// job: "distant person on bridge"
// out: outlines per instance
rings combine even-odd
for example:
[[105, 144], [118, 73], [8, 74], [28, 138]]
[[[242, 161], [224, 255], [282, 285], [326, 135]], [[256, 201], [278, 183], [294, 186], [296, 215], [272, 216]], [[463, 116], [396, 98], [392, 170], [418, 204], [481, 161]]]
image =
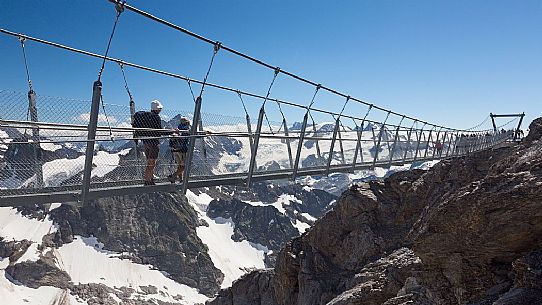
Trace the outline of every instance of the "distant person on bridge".
[[159, 154], [160, 137], [164, 135], [170, 135], [174, 133], [173, 131], [166, 131], [168, 130], [158, 131], [162, 128], [161, 119], [159, 115], [163, 107], [160, 101], [154, 99], [151, 103], [151, 112], [144, 111], [140, 111], [134, 114], [133, 125], [134, 128], [150, 129], [151, 130], [136, 130], [134, 133], [136, 144], [139, 137], [140, 137], [144, 147], [144, 152], [147, 162], [143, 177], [144, 181], [144, 185], [155, 185], [154, 176], [154, 171]]
[[177, 167], [175, 172], [168, 176], [168, 180], [174, 184], [177, 178], [182, 182], [185, 168], [186, 156], [189, 146], [189, 140], [190, 120], [185, 117], [180, 117], [180, 124], [178, 125], [178, 129], [180, 133], [179, 136], [174, 137], [170, 138], [169, 144], [171, 151], [174, 156]]
[[434, 144], [438, 154], [440, 155], [442, 151], [443, 147], [443, 143], [439, 140], [437, 140]]

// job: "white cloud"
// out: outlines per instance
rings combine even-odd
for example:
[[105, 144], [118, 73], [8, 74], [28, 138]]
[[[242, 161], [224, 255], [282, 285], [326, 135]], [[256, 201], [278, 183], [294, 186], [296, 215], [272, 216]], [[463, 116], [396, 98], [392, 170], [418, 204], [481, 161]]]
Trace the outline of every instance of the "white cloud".
[[[105, 123], [109, 122], [110, 124], [114, 124], [118, 122], [118, 120], [113, 116], [106, 116], [102, 114], [99, 114], [98, 117], [98, 122], [101, 123]], [[80, 121], [89, 122], [90, 120], [90, 113], [82, 113], [82, 114], [75, 118], [73, 119]]]

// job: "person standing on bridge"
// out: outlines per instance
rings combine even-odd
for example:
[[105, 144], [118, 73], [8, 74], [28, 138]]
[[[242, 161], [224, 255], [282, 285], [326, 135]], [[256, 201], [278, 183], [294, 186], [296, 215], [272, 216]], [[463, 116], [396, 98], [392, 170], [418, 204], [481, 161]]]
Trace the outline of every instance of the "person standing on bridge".
[[175, 131], [159, 130], [162, 129], [161, 119], [159, 115], [163, 107], [160, 101], [154, 99], [151, 103], [151, 112], [144, 111], [140, 111], [134, 114], [133, 127], [136, 128], [149, 129], [147, 130], [136, 130], [134, 133], [136, 144], [139, 137], [143, 143], [145, 156], [147, 161], [145, 170], [143, 175], [144, 185], [155, 185], [154, 176], [154, 172], [159, 154], [160, 137], [166, 135], [171, 135]]
[[180, 117], [180, 124], [178, 125], [178, 129], [180, 133], [180, 136], [170, 138], [169, 144], [171, 151], [174, 156], [177, 167], [175, 172], [168, 176], [168, 180], [174, 184], [177, 178], [182, 182], [185, 168], [186, 156], [188, 149], [189, 145], [190, 127], [190, 120], [185, 117]]

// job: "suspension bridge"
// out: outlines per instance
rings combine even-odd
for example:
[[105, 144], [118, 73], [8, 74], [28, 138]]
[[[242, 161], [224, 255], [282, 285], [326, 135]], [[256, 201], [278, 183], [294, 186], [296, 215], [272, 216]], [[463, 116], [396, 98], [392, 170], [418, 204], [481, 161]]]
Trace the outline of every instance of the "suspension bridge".
[[[60, 202], [86, 202], [95, 198], [164, 191], [185, 193], [190, 188], [229, 185], [251, 186], [254, 182], [283, 179], [294, 180], [299, 177], [389, 167], [460, 156], [495, 147], [518, 139], [524, 114], [491, 114], [481, 123], [468, 129], [456, 129], [429, 122], [380, 107], [284, 70], [190, 31], [120, 1], [108, 0], [115, 5], [116, 17], [104, 55], [4, 29], [0, 31], [20, 44], [29, 88], [28, 93], [0, 89], [0, 206], [13, 206]], [[120, 17], [126, 11], [146, 18], [210, 45], [211, 58], [202, 80], [189, 77], [108, 56]], [[99, 60], [102, 64], [92, 88], [91, 99], [87, 101], [45, 96], [34, 92], [25, 47], [29, 42], [36, 43]], [[193, 99], [193, 109], [183, 110], [166, 109], [162, 114], [165, 129], [135, 128], [131, 125], [136, 110], [147, 110], [147, 103], [136, 103], [128, 83], [126, 67], [185, 81]], [[244, 60], [268, 68], [271, 78], [264, 95], [208, 82], [215, 58], [221, 52], [228, 52]], [[134, 131], [173, 132], [181, 115], [190, 118], [193, 123], [188, 134], [163, 136], [156, 172], [156, 185], [143, 186], [142, 173], [146, 165], [144, 155], [134, 138]], [[107, 63], [116, 63], [122, 72], [128, 103], [124, 105], [105, 102], [102, 93], [102, 76]], [[275, 98], [271, 94], [278, 76], [286, 77], [313, 87], [313, 94], [308, 97], [309, 103], [301, 103]], [[179, 184], [172, 184], [166, 179], [176, 166], [165, 140], [172, 137], [186, 138], [189, 142], [183, 181]], [[202, 112], [202, 106], [205, 102], [205, 91], [208, 87], [233, 96], [231, 107], [238, 107], [240, 116], [229, 116]], [[340, 112], [314, 107], [322, 91], [344, 100]], [[259, 112], [252, 117], [245, 105], [250, 101], [259, 103]], [[277, 108], [280, 116], [275, 120], [268, 115], [270, 105]], [[358, 115], [344, 110], [352, 103], [361, 109]], [[510, 121], [498, 127], [495, 118], [512, 117]], [[302, 114], [298, 117], [286, 116], [293, 108]], [[490, 118], [492, 122], [491, 128], [483, 128]]]

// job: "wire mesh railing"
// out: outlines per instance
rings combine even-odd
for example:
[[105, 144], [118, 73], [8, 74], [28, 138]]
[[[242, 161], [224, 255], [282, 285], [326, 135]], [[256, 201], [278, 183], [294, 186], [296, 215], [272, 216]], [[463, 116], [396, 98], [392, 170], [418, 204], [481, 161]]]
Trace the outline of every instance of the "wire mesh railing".
[[[354, 128], [346, 124], [346, 117], [336, 120], [311, 124], [303, 129], [298, 122], [288, 123], [272, 121], [261, 128], [253, 176], [278, 175], [294, 178], [293, 170], [297, 163], [299, 176], [306, 172], [324, 175], [336, 171], [353, 171], [359, 169], [377, 167], [388, 167], [393, 164], [417, 162], [467, 154], [492, 147], [513, 137], [514, 131], [458, 132], [430, 129], [401, 127], [375, 123], [357, 122]], [[202, 113], [196, 135], [177, 133], [176, 129], [182, 117], [192, 121], [193, 113], [189, 111], [167, 109], [160, 113], [162, 129], [133, 128], [131, 123], [132, 117], [129, 106], [107, 104], [107, 114], [100, 112], [94, 145], [90, 189], [137, 184], [141, 184], [144, 171], [147, 165], [141, 142], [148, 140], [159, 140], [159, 154], [154, 174], [157, 182], [165, 182], [177, 166], [169, 144], [170, 140], [196, 138], [192, 163], [188, 179], [192, 181], [215, 179], [219, 185], [221, 178], [235, 176], [246, 179], [250, 171], [250, 160], [253, 154], [253, 144], [257, 122], [248, 125], [246, 118], [207, 113]], [[28, 98], [25, 94], [4, 90], [0, 90], [0, 108], [4, 110], [0, 119], [0, 194], [14, 195], [63, 190], [76, 190], [81, 186], [86, 156], [85, 149], [87, 145], [89, 101], [37, 96], [39, 122], [30, 122], [23, 110]], [[160, 136], [134, 137], [134, 132], [142, 129], [154, 132], [164, 132]], [[299, 159], [294, 155], [301, 145]], [[40, 132], [37, 139], [33, 133], [36, 129]]]

